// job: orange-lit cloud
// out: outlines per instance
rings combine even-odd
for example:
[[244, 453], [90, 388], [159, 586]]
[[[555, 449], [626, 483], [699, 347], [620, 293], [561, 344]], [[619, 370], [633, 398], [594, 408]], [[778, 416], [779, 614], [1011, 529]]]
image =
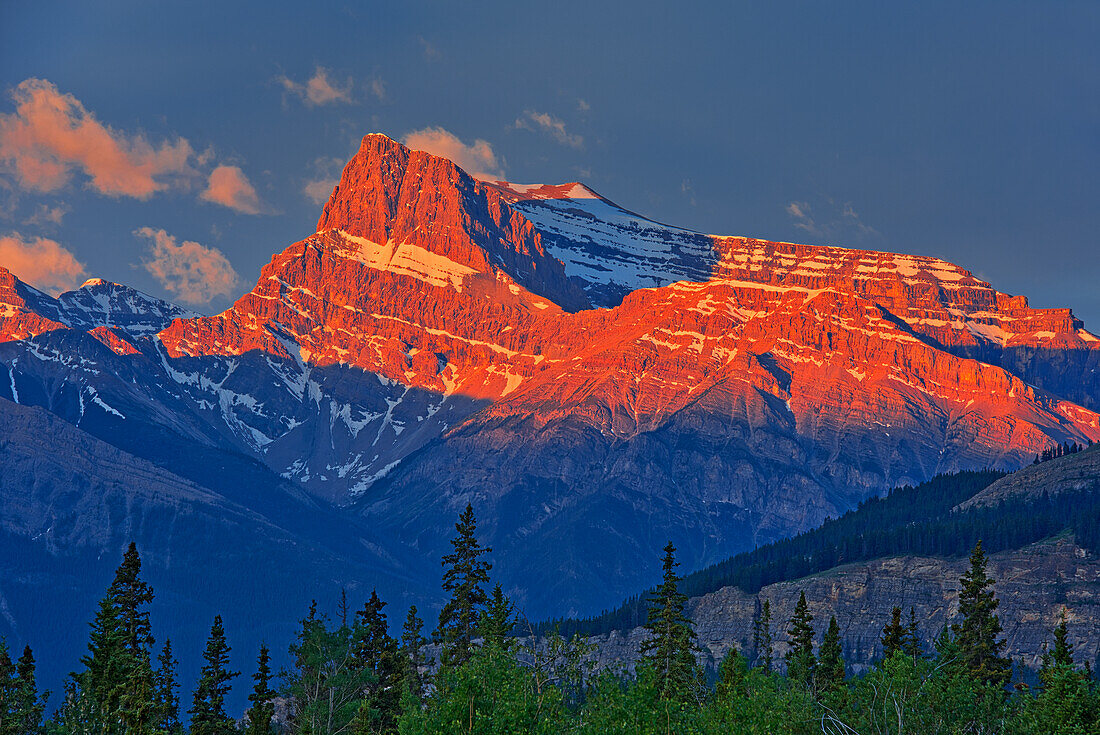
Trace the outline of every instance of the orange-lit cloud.
[[497, 158], [488, 142], [477, 138], [472, 145], [466, 145], [455, 135], [440, 127], [429, 127], [408, 133], [403, 139], [404, 144], [410, 148], [423, 151], [449, 159], [472, 176], [484, 180], [504, 179], [503, 165]]
[[191, 240], [177, 244], [177, 240], [162, 229], [143, 227], [133, 234], [151, 240], [150, 252], [151, 259], [144, 262], [144, 267], [166, 289], [182, 301], [191, 304], [204, 304], [219, 296], [230, 296], [238, 281], [238, 275], [222, 252], [215, 248], [207, 247]]
[[265, 209], [254, 188], [240, 168], [235, 166], [222, 165], [215, 168], [209, 176], [207, 188], [200, 195], [201, 199], [228, 207], [240, 212], [254, 215], [263, 213]]
[[[548, 114], [530, 110], [526, 110], [521, 118], [517, 119], [515, 123], [516, 128], [546, 133], [561, 144], [576, 148], [583, 147], [584, 140], [582, 136], [571, 134], [567, 132], [563, 121]], [[582, 109], [588, 109], [586, 103]]]
[[329, 71], [323, 67], [317, 66], [313, 76], [304, 83], [295, 82], [284, 75], [276, 78], [286, 91], [298, 96], [310, 106], [352, 102], [351, 92], [353, 84], [350, 76], [343, 85], [330, 81], [328, 76]]
[[77, 170], [89, 176], [88, 186], [107, 196], [147, 199], [157, 192], [165, 190], [175, 181], [188, 178], [196, 174], [189, 163], [194, 151], [188, 141], [182, 138], [154, 146], [141, 133], [130, 135], [100, 123], [73, 95], [61, 93], [50, 81], [32, 78], [22, 82], [10, 93], [16, 104], [16, 112], [0, 115], [0, 164], [13, 173], [24, 188], [45, 192], [54, 191], [65, 185]]
[[85, 268], [72, 253], [54, 240], [38, 237], [26, 240], [17, 232], [0, 237], [0, 264], [21, 280], [54, 295], [75, 288], [81, 281], [85, 273]]

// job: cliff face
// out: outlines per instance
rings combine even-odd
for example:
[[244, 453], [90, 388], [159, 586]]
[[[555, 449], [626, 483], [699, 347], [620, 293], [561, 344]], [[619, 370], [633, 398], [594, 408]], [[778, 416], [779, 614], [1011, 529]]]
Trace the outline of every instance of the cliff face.
[[[729, 587], [689, 601], [687, 608], [707, 660], [717, 663], [732, 646], [751, 656], [753, 616], [765, 599], [770, 600], [776, 659], [781, 663], [787, 646], [786, 629], [801, 590], [805, 592], [819, 644], [831, 614], [836, 616], [841, 632], [845, 659], [850, 672], [857, 673], [882, 655], [880, 637], [895, 605], [902, 606], [904, 622], [913, 607], [927, 652], [931, 648], [929, 642], [945, 625], [955, 621], [958, 609], [959, 579], [967, 567], [967, 561], [914, 557], [898, 557], [844, 566], [804, 579], [772, 585], [753, 596]], [[1100, 652], [1100, 560], [1065, 536], [1016, 551], [991, 555], [988, 567], [1000, 604], [997, 612], [1005, 629], [1006, 653], [1018, 664], [1037, 668], [1044, 644], [1049, 645], [1063, 609], [1067, 611], [1068, 628], [1077, 661], [1095, 663]], [[599, 646], [601, 665], [621, 665], [636, 660], [644, 628], [593, 638]]]
[[[880, 490], [961, 468], [1016, 468], [1055, 442], [1100, 439], [1095, 370], [1100, 344], [1067, 310], [1034, 310], [951, 264], [933, 258], [705, 235], [656, 223], [622, 209], [582, 185], [532, 186], [477, 182], [452, 163], [371, 134], [344, 170], [312, 236], [275, 254], [253, 288], [222, 314], [203, 318], [137, 299], [99, 281], [53, 300], [0, 272], [1, 396], [41, 405], [83, 427], [88, 406], [109, 405], [110, 428], [92, 421], [88, 429], [136, 454], [155, 452], [125, 438], [149, 427], [252, 457], [318, 496], [349, 504], [375, 527], [433, 557], [445, 552], [454, 517], [471, 501], [501, 558], [502, 581], [532, 616], [590, 612], [642, 587], [655, 571], [652, 551], [673, 538], [690, 568], [813, 526]], [[106, 298], [127, 308], [99, 308]]]

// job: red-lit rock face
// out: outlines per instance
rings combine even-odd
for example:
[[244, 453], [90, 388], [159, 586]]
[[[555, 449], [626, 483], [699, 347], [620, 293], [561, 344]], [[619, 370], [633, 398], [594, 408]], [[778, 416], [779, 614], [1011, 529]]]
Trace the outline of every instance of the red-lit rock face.
[[[858, 432], [923, 436], [932, 454], [950, 447], [950, 463], [1019, 462], [1054, 440], [1100, 438], [1097, 414], [1036, 389], [999, 366], [967, 358], [959, 349], [1023, 345], [1097, 352], [1098, 343], [1067, 310], [1031, 310], [1022, 297], [1005, 297], [960, 268], [936, 259], [736, 238], [713, 238], [712, 279], [633, 291], [617, 307], [569, 313], [550, 300], [564, 293], [560, 264], [548, 256], [535, 229], [506, 200], [595, 195], [582, 187], [525, 187], [520, 195], [503, 184], [482, 186], [445, 160], [403, 148], [382, 136], [367, 136], [324, 210], [318, 234], [285, 250], [264, 268], [256, 288], [219, 317], [174, 322], [160, 337], [171, 355], [238, 354], [256, 349], [317, 364], [349, 364], [419, 388], [495, 400], [495, 406], [470, 419], [474, 423], [527, 414], [545, 423], [569, 414], [613, 435], [646, 432], [720, 386], [725, 401], [753, 401], [766, 394], [785, 404], [800, 434], [821, 438]], [[514, 274], [543, 289], [546, 298], [515, 282]], [[942, 466], [929, 453], [927, 470]]]
[[126, 435], [147, 430], [246, 453], [309, 492], [355, 506], [375, 528], [433, 558], [444, 552], [455, 514], [472, 501], [491, 539], [533, 610], [588, 612], [648, 585], [658, 570], [638, 561], [672, 538], [689, 569], [816, 525], [877, 491], [963, 468], [1016, 468], [1055, 442], [1100, 440], [1100, 343], [1066, 309], [1035, 310], [940, 259], [700, 234], [659, 224], [619, 208], [582, 185], [534, 186], [476, 182], [448, 161], [405, 148], [383, 136], [367, 136], [323, 211], [318, 232], [271, 257], [254, 287], [221, 315], [197, 318], [125, 287], [97, 281], [53, 300], [0, 273], [0, 396], [40, 404], [84, 427], [121, 425]]
[[[320, 219], [318, 233], [273, 256], [254, 288], [221, 315], [173, 320], [157, 337], [168, 359], [265, 354], [309, 369], [350, 367], [381, 376], [385, 384], [493, 402], [464, 420], [462, 432], [497, 447], [535, 441], [523, 432], [493, 433], [502, 421], [543, 428], [567, 419], [611, 439], [623, 441], [705, 412], [722, 432], [731, 426], [779, 428], [789, 441], [809, 443], [825, 470], [865, 488], [966, 466], [1016, 466], [1053, 442], [1100, 438], [1100, 418], [1086, 407], [1100, 398], [1100, 344], [1066, 309], [1031, 310], [1022, 297], [1006, 297], [957, 266], [932, 258], [704, 235], [654, 223], [617, 207], [580, 184], [529, 186], [476, 182], [449, 161], [405, 148], [384, 136], [370, 135], [347, 166]], [[8, 275], [0, 327], [13, 339], [65, 326], [63, 317], [28, 308]], [[229, 427], [259, 452], [303, 420], [280, 421], [279, 401], [254, 399], [249, 405], [268, 406], [260, 438], [237, 421], [254, 421], [256, 412], [231, 419]], [[376, 463], [390, 467], [427, 439], [426, 428], [412, 445], [400, 431], [384, 441], [393, 446]], [[144, 350], [132, 337], [100, 328], [92, 334], [122, 356]], [[624, 264], [635, 263], [657, 287], [622, 289], [634, 276]], [[322, 403], [304, 371], [294, 401]], [[782, 442], [775, 461], [800, 462], [798, 451]], [[851, 468], [857, 453], [875, 457], [873, 471]], [[611, 308], [574, 309], [610, 299]], [[378, 466], [362, 470], [369, 484]], [[450, 418], [435, 430], [456, 428]], [[222, 400], [212, 393], [203, 406]], [[239, 411], [233, 400], [221, 410]]]
[[0, 341], [22, 340], [52, 330], [65, 328], [67, 326], [42, 313], [45, 309], [35, 308], [39, 303], [35, 296], [42, 297], [41, 302], [50, 298], [35, 291], [19, 281], [6, 269], [0, 265]]

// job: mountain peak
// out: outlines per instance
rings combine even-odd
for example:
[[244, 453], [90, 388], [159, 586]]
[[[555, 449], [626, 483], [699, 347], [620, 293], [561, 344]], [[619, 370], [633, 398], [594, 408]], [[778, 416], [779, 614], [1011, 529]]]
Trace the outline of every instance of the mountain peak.
[[317, 226], [318, 233], [336, 230], [381, 246], [412, 246], [479, 273], [504, 272], [518, 284], [569, 309], [585, 308], [589, 303], [577, 285], [568, 282], [562, 264], [544, 250], [540, 234], [522, 214], [512, 208], [497, 187], [483, 185], [446, 158], [411, 149], [383, 134], [365, 135], [357, 153], [344, 168], [340, 180], [325, 205]]
[[107, 285], [118, 285], [104, 279], [95, 277], [86, 280], [79, 288], [82, 289]]

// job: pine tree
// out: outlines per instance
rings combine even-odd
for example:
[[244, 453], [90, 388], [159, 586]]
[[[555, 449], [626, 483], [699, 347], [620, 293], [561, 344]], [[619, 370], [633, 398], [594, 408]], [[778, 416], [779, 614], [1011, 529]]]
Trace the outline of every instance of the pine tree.
[[85, 668], [77, 677], [74, 696], [83, 700], [76, 708], [92, 723], [109, 733], [118, 728], [134, 735], [144, 735], [152, 731], [155, 716], [153, 676], [150, 649], [153, 644], [147, 608], [153, 598], [153, 589], [140, 578], [141, 562], [134, 543], [130, 543], [92, 623], [88, 654], [81, 659]]
[[719, 666], [718, 677], [715, 688], [715, 692], [719, 697], [726, 699], [739, 694], [745, 693], [745, 685], [748, 674], [747, 660], [741, 655], [735, 646], [730, 647]]
[[190, 735], [232, 735], [237, 732], [234, 722], [227, 714], [225, 708], [225, 698], [231, 688], [229, 682], [240, 673], [228, 670], [230, 648], [226, 640], [221, 615], [216, 615], [214, 619], [203, 656], [204, 663], [200, 670], [200, 675], [193, 697], [193, 704], [189, 712], [191, 716]]
[[0, 638], [0, 735], [20, 735], [19, 724], [19, 685], [16, 668], [11, 659], [6, 642]]
[[842, 654], [842, 648], [839, 628], [835, 616], [832, 616], [819, 650], [815, 681], [819, 690], [826, 691], [838, 688], [843, 684], [845, 676], [845, 666]]
[[442, 587], [450, 596], [440, 613], [437, 630], [434, 637], [441, 646], [440, 655], [442, 665], [446, 667], [460, 666], [469, 659], [481, 612], [488, 599], [484, 586], [489, 582], [488, 572], [492, 565], [480, 557], [490, 552], [491, 548], [482, 548], [476, 538], [476, 521], [472, 507], [469, 503], [455, 525], [457, 534], [451, 541], [453, 552], [443, 556], [442, 563], [445, 568]]
[[915, 614], [915, 609], [911, 606], [910, 611], [909, 622], [907, 626], [903, 644], [903, 649], [906, 654], [914, 658], [920, 658], [922, 654], [921, 647], [921, 642], [918, 625]]
[[17, 663], [15, 669], [16, 674], [15, 685], [15, 713], [14, 722], [19, 732], [24, 734], [37, 732], [41, 724], [46, 702], [38, 696], [36, 677], [36, 664], [31, 647], [27, 645]]
[[370, 597], [362, 610], [357, 613], [352, 636], [353, 654], [356, 667], [366, 674], [363, 700], [356, 715], [355, 731], [361, 733], [391, 732], [395, 729], [403, 690], [402, 677], [405, 667], [401, 658], [398, 642], [389, 636], [386, 616], [383, 610], [386, 605], [373, 590]]
[[787, 676], [792, 681], [807, 685], [812, 682], [816, 663], [813, 651], [813, 640], [814, 632], [812, 626], [813, 617], [809, 612], [804, 592], [800, 592], [800, 597], [790, 621], [788, 632], [789, 646], [784, 658], [787, 665]]
[[270, 664], [270, 652], [267, 646], [262, 643], [260, 647], [256, 672], [252, 677], [254, 682], [253, 691], [249, 694], [248, 699], [251, 704], [246, 714], [248, 722], [243, 731], [243, 735], [275, 735], [275, 728], [273, 722], [275, 692], [269, 687], [272, 675]]
[[986, 560], [980, 539], [970, 556], [970, 567], [961, 579], [959, 603], [960, 622], [952, 626], [955, 642], [958, 648], [959, 663], [963, 671], [973, 680], [1006, 687], [1011, 677], [1011, 662], [1000, 655], [1005, 645], [1004, 639], [997, 640], [1003, 629], [995, 612], [999, 603], [992, 590], [994, 582], [986, 573]]
[[158, 731], [172, 735], [181, 734], [183, 729], [180, 720], [180, 702], [178, 692], [179, 685], [176, 678], [177, 662], [173, 656], [170, 639], [166, 639], [162, 650], [157, 659], [158, 666], [154, 674], [154, 699], [155, 707], [154, 726]]
[[1055, 628], [1054, 633], [1055, 645], [1051, 655], [1051, 661], [1053, 665], [1063, 665], [1072, 667], [1074, 665], [1073, 654], [1073, 646], [1069, 643], [1068, 639], [1067, 616], [1064, 608], [1061, 613], [1059, 625]]
[[698, 695], [702, 679], [702, 673], [696, 658], [698, 648], [692, 624], [683, 611], [688, 597], [678, 591], [679, 578], [676, 574], [675, 547], [670, 541], [664, 549], [663, 580], [651, 600], [645, 627], [649, 634], [641, 646], [640, 664], [649, 668], [654, 674], [657, 694], [660, 699], [685, 702]]
[[404, 676], [405, 687], [417, 700], [421, 699], [424, 693], [424, 677], [420, 671], [421, 667], [428, 664], [423, 657], [423, 648], [428, 642], [422, 634], [423, 622], [417, 615], [417, 609], [415, 605], [410, 605], [402, 630], [401, 647], [406, 669]]
[[494, 647], [499, 650], [504, 651], [508, 650], [512, 643], [510, 636], [515, 624], [514, 615], [514, 605], [504, 596], [500, 584], [496, 584], [483, 613], [479, 632], [486, 645]]
[[753, 634], [754, 666], [771, 673], [773, 660], [773, 642], [771, 628], [771, 608], [769, 599], [764, 599], [754, 616], [753, 623]]
[[901, 620], [901, 608], [897, 606], [892, 608], [890, 622], [884, 626], [881, 641], [883, 648], [883, 659], [888, 658], [896, 652], [903, 650], [906, 638], [906, 630], [903, 626]]

